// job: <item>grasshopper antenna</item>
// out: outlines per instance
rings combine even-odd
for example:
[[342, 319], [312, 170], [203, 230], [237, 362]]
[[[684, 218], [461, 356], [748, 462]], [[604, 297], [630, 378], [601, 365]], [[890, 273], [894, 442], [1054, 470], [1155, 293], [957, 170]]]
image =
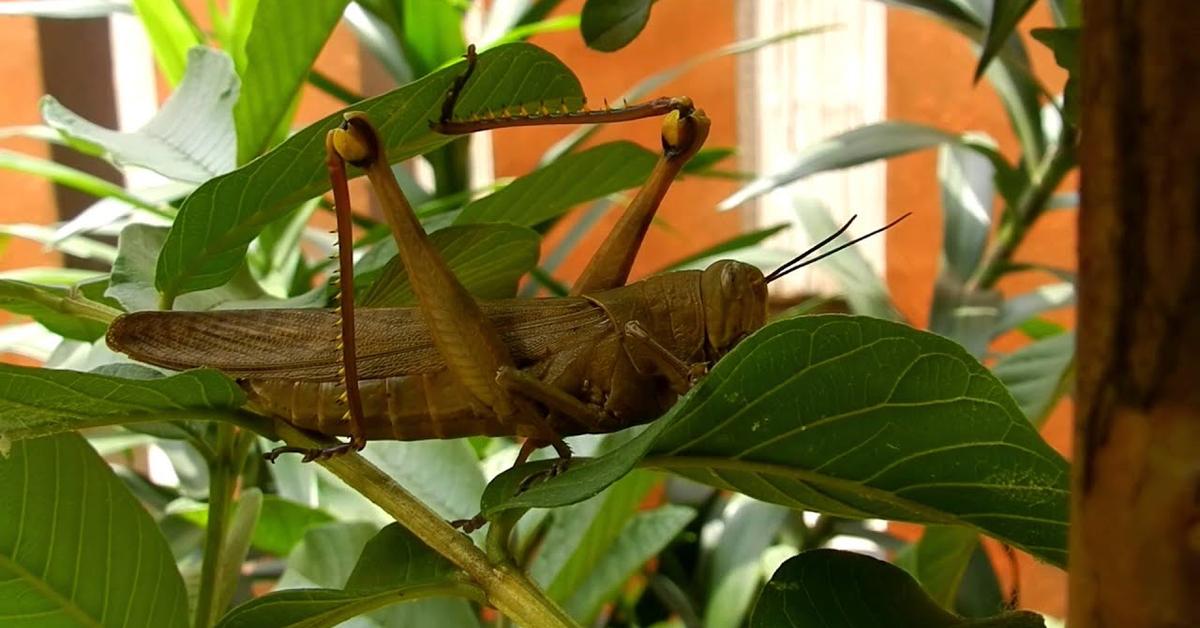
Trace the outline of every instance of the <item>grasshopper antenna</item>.
[[765, 277], [767, 283], [773, 281], [804, 267], [808, 266], [828, 257], [842, 250], [889, 229], [910, 216], [910, 211], [887, 224], [868, 233], [838, 246], [811, 259], [805, 259], [810, 255], [816, 252], [845, 233], [857, 217], [857, 215], [853, 216], [840, 228], [835, 232], [779, 267]]

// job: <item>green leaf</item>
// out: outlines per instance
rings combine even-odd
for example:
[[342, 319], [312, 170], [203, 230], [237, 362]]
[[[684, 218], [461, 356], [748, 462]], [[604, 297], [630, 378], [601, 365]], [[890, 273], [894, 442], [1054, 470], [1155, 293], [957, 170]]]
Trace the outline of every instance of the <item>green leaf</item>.
[[971, 355], [981, 358], [987, 354], [988, 346], [995, 330], [1002, 306], [1002, 294], [993, 290], [973, 290], [967, 288], [955, 277], [943, 272], [935, 282], [929, 327], [930, 331], [949, 338], [962, 345]]
[[[479, 298], [494, 299], [515, 296], [518, 280], [536, 264], [540, 245], [540, 236], [530, 229], [510, 224], [452, 226], [429, 235], [431, 242], [439, 251], [451, 269], [471, 294]], [[393, 256], [358, 300], [364, 307], [397, 307], [414, 305], [417, 301], [401, 258], [394, 253], [396, 244], [390, 239], [378, 245], [393, 252]]]
[[[309, 507], [275, 495], [264, 495], [262, 501], [261, 511], [251, 539], [252, 545], [258, 550], [284, 557], [299, 544], [309, 529], [335, 521], [334, 517], [323, 510]], [[194, 508], [187, 510], [176, 510], [172, 513], [178, 515], [202, 527], [207, 523], [207, 506], [197, 503]]]
[[125, 191], [122, 187], [88, 173], [51, 161], [37, 158], [7, 150], [0, 150], [0, 168], [39, 176], [51, 182], [80, 191], [86, 194], [102, 198], [111, 197], [160, 215], [163, 211], [156, 205], [145, 201]]
[[413, 71], [419, 76], [428, 74], [445, 63], [463, 54], [466, 50], [466, 43], [463, 36], [463, 14], [461, 4], [447, 0], [428, 0], [420, 2], [400, 2], [403, 31], [400, 42]]
[[[123, 229], [118, 240], [118, 255], [113, 265], [109, 286], [104, 295], [119, 301], [126, 311], [154, 310], [159, 308], [159, 295], [154, 286], [154, 268], [164, 242], [169, 237], [167, 228], [132, 222]], [[173, 304], [174, 309], [185, 310], [206, 310], [226, 302], [260, 299], [265, 294], [253, 279], [244, 261], [233, 280], [226, 285], [186, 295]]]
[[[97, 317], [83, 315], [77, 305], [81, 299], [72, 297], [72, 291], [64, 288], [38, 285], [12, 280], [0, 279], [0, 309], [32, 318], [52, 332], [69, 339], [91, 342], [103, 336], [108, 324]], [[97, 312], [109, 309], [99, 304], [91, 304]], [[118, 312], [108, 312], [113, 315]]]
[[0, 556], [0, 581], [5, 582], [0, 601], [0, 622], [7, 626], [157, 626], [187, 628], [189, 620], [186, 590], [166, 542], [154, 522], [99, 455], [77, 434], [64, 434], [53, 437], [17, 442], [0, 460]]
[[133, 0], [133, 8], [141, 20], [151, 44], [157, 62], [168, 82], [172, 85], [178, 83], [185, 73], [188, 52], [192, 47], [204, 44], [204, 38], [189, 14], [179, 0]]
[[969, 562], [975, 550], [979, 545], [978, 534], [975, 530], [959, 526], [927, 526], [919, 541], [910, 545], [897, 555], [894, 562], [918, 580], [928, 595], [943, 608], [952, 609]]
[[219, 609], [227, 609], [237, 586], [243, 564], [246, 560], [262, 509], [263, 495], [259, 488], [252, 487], [240, 492], [233, 515], [229, 519], [218, 567], [214, 608]]
[[519, 178], [500, 190], [466, 205], [456, 220], [456, 224], [491, 222], [506, 222], [529, 227], [540, 225], [559, 216], [574, 206], [634, 187], [644, 182], [658, 159], [653, 153], [631, 142], [619, 141], [601, 145], [576, 154], [567, 155], [542, 168]]
[[1069, 306], [1075, 303], [1076, 291], [1072, 281], [1042, 285], [1029, 292], [1010, 298], [1003, 303], [999, 318], [993, 331], [997, 335], [1017, 327], [1029, 320], [1046, 312]]
[[273, 296], [284, 298], [288, 296], [296, 278], [298, 267], [303, 259], [301, 243], [308, 223], [319, 203], [319, 199], [313, 199], [268, 225], [252, 243], [247, 258], [249, 268], [264, 290]]
[[0, 4], [0, 15], [9, 16], [27, 16], [62, 19], [101, 18], [106, 17], [112, 14], [129, 12], [129, 3], [125, 0], [74, 0], [66, 2], [47, 2], [43, 0], [10, 0]]
[[1050, 6], [1055, 18], [1055, 22], [1061, 27], [1077, 28], [1082, 25], [1082, 4], [1081, 0], [1051, 0]]
[[611, 551], [614, 542], [628, 522], [635, 516], [644, 497], [660, 478], [657, 474], [644, 471], [635, 471], [596, 496], [586, 501], [552, 513], [552, 522], [546, 532], [540, 551], [530, 566], [530, 576], [545, 588], [547, 595], [561, 603], [574, 594], [593, 574], [599, 560]]
[[1044, 627], [1042, 616], [1026, 611], [1012, 611], [990, 618], [986, 622], [958, 617], [941, 608], [921, 590], [918, 584], [900, 568], [868, 556], [837, 550], [819, 549], [805, 552], [786, 561], [766, 585], [754, 609], [749, 624], [751, 628], [785, 626], [801, 628], [835, 625], [846, 628], [873, 628], [883, 625], [896, 628], [940, 628], [980, 626], [999, 628], [1025, 628]]
[[1066, 121], [1074, 125], [1078, 125], [1079, 93], [1079, 86], [1081, 79], [1080, 50], [1082, 35], [1082, 29], [1078, 27], [1070, 28], [1040, 28], [1031, 30], [1032, 36], [1053, 51], [1057, 65], [1068, 72], [1068, 78], [1064, 87], [1063, 102], [1063, 114]]
[[406, 442], [390, 441], [373, 442], [365, 449], [363, 455], [399, 483], [407, 488], [419, 499], [447, 520], [472, 518], [478, 511], [479, 497], [486, 483], [473, 450], [465, 439]]
[[[156, 288], [170, 299], [185, 293], [218, 286], [229, 280], [238, 269], [248, 244], [265, 226], [299, 204], [330, 189], [324, 164], [324, 135], [343, 121], [340, 111], [292, 135], [264, 156], [234, 171], [203, 184], [185, 200], [157, 263]], [[567, 99], [569, 106], [579, 107], [582, 93], [577, 79], [549, 53], [528, 44], [509, 44], [481, 54], [476, 71], [462, 93], [457, 109], [459, 115], [516, 105]], [[365, 111], [376, 124], [390, 160], [395, 162], [429, 151], [453, 139], [430, 131], [428, 122], [437, 118], [446, 90], [465, 67], [460, 63], [390, 92], [358, 104], [352, 109]]]
[[244, 42], [244, 62], [236, 68], [242, 79], [242, 94], [233, 110], [237, 133], [237, 163], [244, 164], [267, 148], [268, 143], [285, 118], [316, 57], [340, 18], [349, 0], [306, 0], [303, 9], [298, 9], [294, 0], [259, 0], [250, 31]]
[[428, 548], [398, 524], [393, 523], [380, 531], [363, 546], [358, 562], [343, 589], [297, 589], [278, 591], [251, 601], [232, 610], [217, 624], [221, 628], [248, 628], [260, 626], [316, 626], [333, 625], [364, 613], [396, 603], [433, 595], [470, 594], [476, 590], [465, 582], [465, 578], [453, 565]]
[[1012, 37], [1017, 24], [1032, 7], [1037, 0], [1012, 0], [992, 2], [992, 13], [983, 47], [975, 73], [975, 80], [978, 81], [1003, 45]]
[[654, 0], [586, 0], [581, 13], [581, 33], [588, 47], [602, 52], [612, 52], [620, 49], [632, 42], [648, 23], [652, 5]]
[[610, 546], [605, 547], [593, 565], [588, 579], [582, 582], [563, 603], [564, 609], [586, 625], [593, 623], [603, 604], [618, 593], [622, 584], [639, 568], [662, 551], [696, 516], [696, 511], [685, 506], [667, 505], [654, 510], [637, 514], [628, 522]]
[[991, 161], [974, 150], [951, 143], [940, 146], [938, 158], [938, 173], [944, 222], [942, 251], [944, 268], [960, 283], [973, 275], [980, 261], [990, 231], [995, 191], [994, 183], [995, 167]]
[[232, 111], [239, 94], [239, 81], [229, 57], [223, 52], [199, 46], [189, 50], [187, 70], [178, 88], [149, 122], [136, 132], [124, 133], [99, 126], [83, 118], [61, 104], [52, 96], [44, 96], [39, 105], [45, 122], [73, 141], [87, 142], [99, 146], [119, 165], [142, 167], [179, 181], [199, 183], [229, 171], [235, 167], [235, 135]]
[[784, 171], [758, 178], [719, 203], [718, 210], [726, 211], [779, 187], [790, 184], [817, 173], [846, 168], [881, 159], [901, 155], [935, 146], [943, 143], [959, 141], [959, 136], [931, 127], [904, 122], [886, 121], [856, 128], [810, 146], [797, 155], [793, 164]]
[[95, 260], [111, 264], [115, 259], [117, 250], [110, 245], [84, 236], [72, 235], [65, 237], [59, 237], [57, 230], [46, 226], [27, 223], [11, 223], [9, 224], [0, 224], [0, 235], [23, 238], [43, 244], [47, 247], [69, 255], [85, 259]]
[[707, 602], [704, 612], [704, 625], [708, 628], [738, 628], [743, 625], [745, 617], [764, 578], [771, 574], [762, 571], [762, 555], [771, 545], [789, 513], [788, 509], [778, 505], [766, 503], [739, 495], [733, 495], [720, 515], [720, 535], [708, 543], [707, 534], [702, 537], [708, 559]]
[[1040, 428], [1056, 405], [1059, 399], [1069, 387], [1075, 359], [1075, 333], [1058, 334], [1032, 343], [1003, 356], [992, 368], [993, 373], [1004, 383], [1032, 424]]
[[928, 523], [969, 525], [1059, 566], [1065, 565], [1068, 500], [1068, 465], [1043, 441], [997, 378], [952, 341], [891, 322], [861, 317], [828, 315], [792, 318], [772, 323], [743, 341], [714, 367], [709, 375], [665, 415], [620, 449], [595, 459], [579, 461], [566, 472], [512, 497], [522, 478], [545, 463], [528, 464], [498, 476], [484, 493], [483, 510], [489, 516], [510, 508], [555, 507], [591, 496], [638, 464], [673, 471], [691, 479], [774, 503], [851, 518], [880, 518]]
[[362, 521], [332, 523], [315, 527], [307, 531], [302, 540], [286, 558], [287, 568], [277, 584], [279, 590], [316, 587], [341, 589], [345, 584], [368, 541], [378, 533], [380, 526]]
[[734, 236], [675, 262], [664, 268], [661, 272], [683, 269], [703, 269], [711, 262], [719, 259], [728, 254], [753, 247], [774, 235], [790, 227], [787, 223], [756, 230]]
[[245, 403], [245, 395], [234, 382], [214, 370], [197, 370], [155, 380], [138, 380], [70, 371], [23, 367], [0, 364], [0, 435], [12, 440], [31, 438], [90, 427], [175, 419], [226, 418]]

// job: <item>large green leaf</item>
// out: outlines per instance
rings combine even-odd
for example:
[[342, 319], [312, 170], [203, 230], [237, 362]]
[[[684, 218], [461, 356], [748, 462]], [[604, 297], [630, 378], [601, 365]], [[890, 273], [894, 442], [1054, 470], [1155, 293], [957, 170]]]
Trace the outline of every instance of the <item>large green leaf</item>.
[[14, 280], [0, 279], [0, 310], [6, 311], [31, 317], [52, 332], [71, 339], [91, 342], [103, 336], [107, 327], [106, 323], [96, 317], [81, 314], [80, 304], [94, 309], [98, 312], [110, 309], [105, 306], [73, 297], [71, 291], [62, 287], [42, 286]]
[[897, 628], [951, 628], [976, 626], [994, 628], [1032, 628], [1045, 626], [1042, 616], [1026, 611], [1013, 611], [983, 620], [968, 619], [957, 616], [941, 608], [921, 590], [918, 584], [900, 568], [868, 556], [838, 550], [821, 549], [805, 552], [786, 561], [776, 572], [764, 589], [754, 609], [749, 624], [752, 628], [786, 626], [798, 628], [821, 628], [832, 625], [844, 628], [875, 628], [882, 625]]
[[245, 395], [235, 383], [216, 371], [197, 370], [159, 379], [139, 380], [70, 371], [24, 367], [0, 364], [0, 436], [14, 440], [31, 438], [90, 427], [178, 419], [231, 419], [230, 414], [245, 403]]
[[1001, 48], [1013, 34], [1018, 22], [1035, 4], [1036, 0], [1010, 0], [992, 2], [992, 14], [990, 18], [985, 41], [981, 51], [975, 75], [976, 81], [980, 78]]
[[133, 8], [140, 18], [148, 36], [157, 62], [168, 82], [173, 85], [179, 82], [185, 72], [188, 51], [193, 47], [204, 43], [203, 36], [182, 4], [179, 0], [133, 0]]
[[[249, 243], [265, 226], [300, 203], [329, 189], [324, 160], [324, 138], [327, 131], [343, 123], [340, 111], [300, 131], [248, 165], [203, 184], [185, 200], [157, 263], [156, 288], [170, 299], [185, 293], [218, 286], [229, 280], [237, 270]], [[481, 54], [474, 74], [462, 93], [456, 112], [458, 116], [522, 104], [535, 105], [543, 100], [558, 101], [566, 98], [569, 107], [580, 107], [582, 94], [577, 78], [551, 54], [528, 44], [509, 44]], [[359, 103], [352, 109], [366, 112], [376, 124], [390, 160], [396, 162], [431, 150], [453, 139], [430, 131], [429, 122], [439, 117], [442, 101], [451, 82], [463, 72], [464, 65], [460, 63], [380, 96]]]
[[[537, 263], [541, 236], [530, 229], [510, 224], [452, 226], [429, 235], [431, 242], [470, 293], [479, 298], [494, 299], [515, 296], [518, 280]], [[396, 244], [390, 238], [379, 245], [393, 251], [393, 256], [373, 280], [357, 302], [367, 307], [397, 307], [414, 305], [416, 301], [406, 270], [399, 256], [394, 254]]]
[[269, 626], [330, 626], [362, 614], [388, 605], [434, 595], [471, 593], [472, 589], [454, 566], [428, 548], [398, 524], [390, 524], [363, 545], [359, 558], [343, 589], [291, 589], [274, 592], [246, 603], [230, 611], [218, 625], [222, 628]]
[[52, 96], [44, 96], [41, 102], [41, 111], [44, 121], [70, 139], [94, 144], [105, 150], [116, 164], [142, 167], [179, 181], [199, 183], [232, 170], [235, 166], [235, 135], [232, 112], [239, 93], [239, 81], [229, 57], [223, 52], [199, 46], [189, 50], [187, 70], [178, 88], [149, 122], [136, 132], [125, 133], [104, 128], [81, 117], [61, 104]]
[[1028, 419], [1037, 427], [1042, 426], [1064, 392], [1068, 389], [1075, 356], [1075, 334], [1071, 332], [1054, 335], [1032, 343], [1004, 356], [993, 366], [992, 371], [1007, 387]]
[[960, 141], [958, 136], [932, 127], [903, 122], [885, 121], [856, 128], [810, 146], [796, 156], [793, 164], [783, 171], [758, 178], [718, 204], [718, 210], [728, 210], [777, 188], [821, 172], [846, 168], [880, 159], [892, 157], [950, 142]]
[[17, 442], [0, 459], [0, 544], [0, 623], [14, 628], [28, 626], [155, 626], [187, 628], [189, 622], [186, 590], [167, 544], [155, 523], [99, 455], [77, 434], [63, 434], [58, 436]]
[[621, 49], [633, 41], [648, 23], [654, 0], [586, 0], [581, 13], [581, 33], [588, 47], [599, 51], [610, 52]]
[[496, 192], [466, 205], [456, 220], [457, 224], [488, 222], [506, 222], [531, 227], [542, 224], [560, 215], [576, 205], [639, 185], [648, 177], [657, 159], [653, 153], [630, 142], [620, 141], [601, 145], [579, 153], [560, 158], [549, 165], [522, 177]]
[[581, 461], [564, 473], [512, 497], [522, 478], [544, 466], [536, 462], [498, 476], [486, 490], [482, 504], [488, 515], [510, 508], [551, 507], [576, 502], [599, 491], [639, 463], [774, 503], [853, 518], [877, 518], [972, 526], [1059, 566], [1065, 565], [1068, 503], [1068, 463], [1042, 440], [1001, 383], [983, 366], [952, 341], [896, 323], [862, 317], [829, 315], [792, 318], [775, 322], [746, 339], [716, 365], [710, 374], [666, 415], [620, 449], [595, 459]]
[[267, 148], [268, 143], [282, 123], [299, 89], [303, 84], [316, 57], [340, 18], [349, 0], [306, 0], [301, 10], [293, 0], [259, 0], [250, 31], [244, 43], [244, 61], [237, 69], [243, 83], [242, 94], [233, 110], [237, 131], [237, 162], [245, 163]]

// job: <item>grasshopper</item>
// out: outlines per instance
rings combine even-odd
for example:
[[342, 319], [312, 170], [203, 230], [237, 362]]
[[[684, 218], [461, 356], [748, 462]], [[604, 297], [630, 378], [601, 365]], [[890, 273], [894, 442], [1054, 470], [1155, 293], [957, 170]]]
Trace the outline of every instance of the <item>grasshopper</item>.
[[[633, 261], [660, 202], [685, 163], [699, 150], [709, 132], [710, 120], [686, 98], [663, 98], [624, 108], [574, 112], [550, 110], [462, 121], [453, 119], [454, 103], [475, 66], [471, 49], [466, 72], [453, 82], [434, 130], [448, 135], [524, 125], [622, 121], [662, 115], [662, 153], [649, 177], [565, 298], [477, 301], [462, 286], [427, 237], [395, 179], [374, 128], [362, 113], [347, 113], [341, 127], [328, 132], [326, 149], [338, 221], [340, 308], [191, 312], [135, 312], [118, 317], [107, 332], [108, 345], [138, 360], [171, 369], [214, 367], [238, 379], [257, 411], [327, 436], [350, 436], [348, 441], [326, 449], [279, 448], [267, 454], [270, 460], [284, 452], [302, 453], [306, 462], [359, 449], [372, 439], [414, 440], [479, 435], [525, 437], [517, 465], [539, 447], [553, 446], [564, 466], [572, 455], [562, 436], [615, 431], [658, 418], [740, 340], [766, 323], [767, 283], [890, 227], [893, 223], [812, 259], [806, 259], [845, 231], [851, 223], [766, 276], [752, 265], [730, 260], [718, 261], [702, 271], [673, 271], [626, 285]], [[354, 310], [350, 210], [345, 163], [363, 169], [378, 196], [418, 301], [417, 307]]]

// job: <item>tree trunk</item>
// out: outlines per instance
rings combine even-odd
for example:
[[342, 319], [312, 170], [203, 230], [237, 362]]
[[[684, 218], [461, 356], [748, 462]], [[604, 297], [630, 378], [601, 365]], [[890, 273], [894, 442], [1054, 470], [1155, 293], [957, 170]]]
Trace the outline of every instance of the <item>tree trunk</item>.
[[1077, 405], [1070, 567], [1071, 627], [1200, 626], [1200, 108], [1200, 2], [1161, 2], [1145, 0], [1090, 0], [1086, 5], [1086, 27], [1083, 40], [1082, 147], [1082, 202], [1079, 245], [1080, 288]]

